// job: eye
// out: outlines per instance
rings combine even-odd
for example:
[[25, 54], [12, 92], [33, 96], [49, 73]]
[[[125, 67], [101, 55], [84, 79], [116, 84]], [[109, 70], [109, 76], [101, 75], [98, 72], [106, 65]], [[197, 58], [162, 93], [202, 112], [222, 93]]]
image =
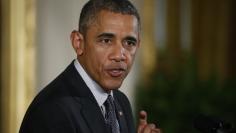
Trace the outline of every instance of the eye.
[[112, 42], [113, 41], [109, 38], [103, 38], [99, 41], [102, 43], [107, 44]]
[[136, 42], [134, 41], [127, 41], [127, 44], [131, 46], [135, 46], [136, 44]]
[[130, 40], [126, 40], [125, 42], [124, 40], [124, 45], [125, 45], [129, 47], [137, 46], [136, 45], [136, 41]]

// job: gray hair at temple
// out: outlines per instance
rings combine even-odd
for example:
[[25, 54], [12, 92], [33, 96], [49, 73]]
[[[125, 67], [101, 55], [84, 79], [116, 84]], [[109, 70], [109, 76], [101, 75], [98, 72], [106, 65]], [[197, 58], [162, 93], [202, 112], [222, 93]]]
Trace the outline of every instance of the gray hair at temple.
[[84, 35], [86, 35], [87, 27], [88, 29], [89, 25], [93, 23], [96, 19], [96, 17], [100, 11], [104, 10], [116, 13], [120, 13], [126, 15], [133, 15], [137, 18], [138, 22], [139, 30], [141, 26], [140, 22], [140, 18], [139, 14], [137, 10], [131, 2], [127, 0], [89, 0], [84, 6], [82, 9], [80, 16], [79, 23], [79, 32]]

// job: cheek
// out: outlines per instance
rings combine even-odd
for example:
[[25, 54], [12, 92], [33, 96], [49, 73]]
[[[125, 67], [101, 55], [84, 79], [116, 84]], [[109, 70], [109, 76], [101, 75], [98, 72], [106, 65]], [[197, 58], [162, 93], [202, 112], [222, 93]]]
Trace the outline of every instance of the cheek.
[[128, 62], [127, 60], [128, 63], [126, 63], [130, 66], [132, 66], [133, 63], [135, 58], [135, 53], [130, 53], [132, 54], [128, 54], [127, 58]]
[[91, 62], [94, 66], [91, 66], [98, 69], [96, 70], [101, 72], [103, 68], [103, 67], [105, 64], [107, 60], [106, 56], [107, 58], [107, 56], [105, 52], [99, 51], [94, 51], [94, 53], [90, 53], [93, 55]]

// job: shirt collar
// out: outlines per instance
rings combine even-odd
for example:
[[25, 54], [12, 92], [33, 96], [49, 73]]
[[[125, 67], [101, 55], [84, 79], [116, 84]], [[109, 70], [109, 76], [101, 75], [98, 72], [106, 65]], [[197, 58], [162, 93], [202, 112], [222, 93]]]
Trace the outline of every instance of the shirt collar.
[[[74, 61], [74, 65], [77, 71], [78, 71], [82, 78], [85, 82], [88, 87], [94, 96], [99, 106], [102, 106], [103, 104], [106, 100], [108, 96], [108, 93], [107, 93], [92, 79], [86, 72], [81, 65], [77, 59]], [[113, 93], [111, 90], [111, 94], [113, 97]]]

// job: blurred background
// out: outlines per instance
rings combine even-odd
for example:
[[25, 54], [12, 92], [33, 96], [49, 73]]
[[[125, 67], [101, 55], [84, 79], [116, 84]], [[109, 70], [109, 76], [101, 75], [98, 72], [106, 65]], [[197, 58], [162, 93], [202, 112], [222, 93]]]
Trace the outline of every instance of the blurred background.
[[[197, 132], [193, 127], [193, 121], [198, 114], [204, 114], [218, 117], [231, 123], [236, 124], [236, 55], [235, 34], [236, 28], [235, 0], [131, 0], [138, 9], [140, 13], [142, 21], [142, 35], [141, 46], [132, 71], [121, 88], [131, 101], [136, 118], [139, 111], [143, 109], [147, 111], [149, 120], [158, 124], [162, 129], [164, 133], [193, 133]], [[0, 70], [0, 133], [17, 133], [21, 122], [27, 108], [35, 95], [45, 86], [64, 70], [75, 57], [74, 51], [71, 46], [69, 37], [72, 30], [77, 29], [79, 14], [82, 7], [87, 0], [0, 0]]]

